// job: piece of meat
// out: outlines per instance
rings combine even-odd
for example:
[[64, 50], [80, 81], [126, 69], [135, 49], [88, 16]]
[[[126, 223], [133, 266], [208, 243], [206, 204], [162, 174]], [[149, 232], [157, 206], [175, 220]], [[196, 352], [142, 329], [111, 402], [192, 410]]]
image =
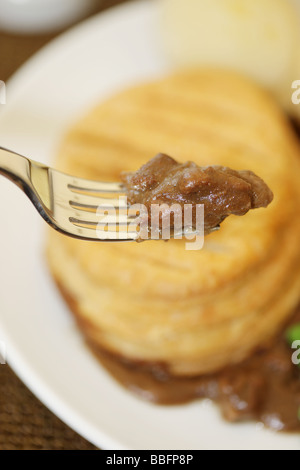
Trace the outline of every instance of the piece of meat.
[[[204, 205], [204, 233], [207, 234], [217, 228], [223, 220], [231, 214], [239, 216], [246, 214], [249, 210], [262, 207], [267, 207], [273, 199], [273, 194], [265, 182], [251, 171], [246, 170], [238, 171], [225, 167], [219, 166], [199, 167], [194, 162], [179, 163], [169, 156], [160, 153], [134, 173], [122, 173], [121, 178], [127, 190], [128, 204], [141, 204], [146, 207], [149, 226], [153, 220], [153, 205], [164, 205], [159, 215], [160, 225], [167, 217], [171, 228], [174, 228], [175, 215], [183, 214], [185, 205], [191, 205], [192, 217], [192, 226], [196, 227], [197, 205]], [[185, 218], [182, 217], [182, 225]]]

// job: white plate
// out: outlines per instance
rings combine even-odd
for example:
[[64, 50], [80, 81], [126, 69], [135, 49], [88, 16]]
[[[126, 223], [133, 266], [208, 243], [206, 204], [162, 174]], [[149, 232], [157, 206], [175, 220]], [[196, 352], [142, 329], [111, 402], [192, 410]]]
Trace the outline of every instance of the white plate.
[[[143, 402], [119, 386], [100, 366], [86, 347], [67, 308], [57, 292], [49, 275], [44, 257], [45, 225], [22, 193], [9, 182], [1, 177], [0, 188], [1, 229], [0, 234], [0, 340], [7, 345], [8, 362], [19, 376], [44, 404], [76, 431], [100, 448], [111, 449], [300, 449], [300, 437], [295, 435], [281, 435], [265, 430], [258, 424], [229, 425], [221, 419], [217, 408], [208, 401], [198, 402], [185, 406], [160, 407]], [[114, 91], [141, 80], [162, 74], [168, 69], [160, 53], [155, 33], [157, 10], [153, 1], [141, 1], [122, 6], [87, 21], [56, 40], [30, 60], [12, 79], [7, 88], [7, 104], [0, 109], [0, 143], [40, 161], [50, 163], [62, 134], [75, 118], [95, 103]]]

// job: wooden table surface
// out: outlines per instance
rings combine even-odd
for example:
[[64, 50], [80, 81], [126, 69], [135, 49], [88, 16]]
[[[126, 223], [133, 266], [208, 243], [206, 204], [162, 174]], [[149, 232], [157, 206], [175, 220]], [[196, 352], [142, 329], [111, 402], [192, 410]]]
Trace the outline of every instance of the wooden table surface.
[[[0, 450], [95, 450], [96, 448], [65, 425], [42, 404], [32, 394], [16, 376], [7, 364], [0, 366]], [[32, 55], [58, 34], [34, 35], [18, 35], [8, 34], [0, 31], [0, 80], [7, 81], [12, 74]], [[99, 0], [99, 5], [95, 12], [99, 12], [105, 9], [123, 2], [125, 0]]]

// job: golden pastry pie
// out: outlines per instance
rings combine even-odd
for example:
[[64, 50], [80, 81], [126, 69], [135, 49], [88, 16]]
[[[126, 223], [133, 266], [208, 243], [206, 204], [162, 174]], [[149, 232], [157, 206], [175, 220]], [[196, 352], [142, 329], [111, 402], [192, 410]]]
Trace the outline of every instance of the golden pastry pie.
[[268, 208], [251, 211], [242, 217], [231, 216], [223, 222], [220, 231], [207, 235], [202, 251], [185, 251], [185, 240], [149, 241], [142, 243], [98, 243], [75, 240], [50, 231], [46, 256], [54, 278], [69, 301], [84, 335], [92, 346], [144, 365], [158, 363], [174, 376], [191, 376], [215, 371], [248, 357], [258, 346], [278, 333], [298, 303], [300, 288], [300, 219], [298, 215], [300, 200], [300, 152], [298, 143], [284, 115], [270, 96], [252, 82], [233, 72], [204, 69], [183, 72], [124, 91], [97, 106], [72, 127], [62, 142], [56, 162], [57, 169], [79, 176], [97, 180], [118, 181], [122, 171], [135, 171], [159, 152], [170, 155], [180, 162], [192, 161], [201, 166], [219, 165], [238, 170], [251, 170], [262, 178], [274, 192], [274, 199]]

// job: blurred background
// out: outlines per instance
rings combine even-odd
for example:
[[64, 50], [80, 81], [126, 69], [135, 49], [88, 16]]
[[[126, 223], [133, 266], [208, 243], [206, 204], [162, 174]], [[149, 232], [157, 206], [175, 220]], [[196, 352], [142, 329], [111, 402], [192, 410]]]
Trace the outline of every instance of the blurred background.
[[[287, 109], [296, 112], [295, 108], [291, 109], [291, 83], [300, 77], [300, 0], [151, 0], [158, 4], [160, 19], [157, 29], [166, 59], [176, 67], [189, 66], [197, 64], [213, 65], [233, 68], [246, 74], [268, 88]], [[60, 32], [91, 15], [112, 6], [126, 2], [119, 0], [0, 0], [0, 29], [1, 35], [0, 48], [1, 58], [0, 79], [5, 81], [23, 61]]]
[[[165, 59], [175, 67], [187, 67], [201, 64], [233, 68], [249, 76], [269, 90], [290, 115], [300, 116], [300, 106], [291, 105], [292, 82], [300, 79], [300, 0], [149, 0], [157, 3], [160, 13], [157, 29]], [[7, 81], [16, 70], [32, 55], [60, 33], [91, 15], [125, 2], [124, 0], [0, 0], [0, 80]], [[66, 426], [43, 406], [26, 388], [13, 373], [7, 365], [0, 365], [0, 449], [52, 449], [85, 450], [96, 449]]]

